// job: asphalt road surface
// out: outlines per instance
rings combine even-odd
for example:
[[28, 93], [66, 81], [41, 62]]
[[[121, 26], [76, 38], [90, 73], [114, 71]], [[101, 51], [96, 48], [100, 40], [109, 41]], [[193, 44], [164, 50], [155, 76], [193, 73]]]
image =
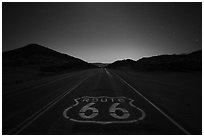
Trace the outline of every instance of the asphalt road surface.
[[53, 77], [34, 82], [28, 82], [24, 85], [3, 89], [3, 134], [24, 134], [35, 135], [44, 134], [48, 135], [69, 134], [118, 134], [179, 134], [191, 134], [188, 130], [175, 119], [170, 116], [145, 96], [141, 92], [137, 90], [135, 86], [131, 84], [117, 73], [112, 70], [102, 68], [98, 69], [92, 69]]

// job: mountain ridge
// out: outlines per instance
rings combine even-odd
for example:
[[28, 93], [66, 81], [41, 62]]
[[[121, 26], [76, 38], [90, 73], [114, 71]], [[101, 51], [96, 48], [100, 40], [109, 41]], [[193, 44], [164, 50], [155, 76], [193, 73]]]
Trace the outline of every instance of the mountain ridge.
[[198, 50], [188, 54], [184, 54], [176, 55], [175, 54], [171, 55], [161, 55], [149, 57], [144, 57], [136, 61], [134, 60], [129, 59], [116, 61], [112, 63], [107, 66], [108, 68], [121, 69], [128, 69], [126, 68], [132, 69], [138, 71], [180, 71], [193, 71], [202, 70], [202, 50]]
[[3, 58], [3, 66], [26, 66], [38, 68], [44, 71], [54, 71], [72, 68], [78, 69], [76, 68], [88, 68], [95, 67], [95, 66], [78, 58], [65, 54], [61, 53], [46, 47], [42, 46], [38, 44], [30, 44], [23, 47], [9, 51], [3, 52], [2, 56]]

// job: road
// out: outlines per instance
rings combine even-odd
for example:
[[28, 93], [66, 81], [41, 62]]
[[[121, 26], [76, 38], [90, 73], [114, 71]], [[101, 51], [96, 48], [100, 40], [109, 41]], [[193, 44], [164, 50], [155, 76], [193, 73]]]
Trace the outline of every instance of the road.
[[39, 135], [78, 134], [98, 134], [96, 135], [105, 134], [149, 134], [191, 134], [185, 127], [174, 118], [173, 118], [150, 99], [145, 96], [142, 92], [137, 90], [137, 88], [113, 70], [101, 68], [97, 69], [93, 69], [77, 72], [70, 74], [66, 74], [41, 80], [37, 82], [31, 82], [20, 86], [14, 87], [3, 88], [3, 129], [2, 127], [3, 134]]

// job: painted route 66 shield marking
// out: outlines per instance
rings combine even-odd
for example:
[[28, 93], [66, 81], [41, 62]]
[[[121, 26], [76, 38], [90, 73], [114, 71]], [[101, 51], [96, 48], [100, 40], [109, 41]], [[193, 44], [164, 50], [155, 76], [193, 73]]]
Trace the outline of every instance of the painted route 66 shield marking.
[[105, 96], [97, 97], [83, 96], [85, 97], [78, 98], [73, 100], [76, 102], [74, 105], [67, 108], [63, 111], [63, 115], [65, 118], [75, 122], [94, 123], [106, 124], [115, 123], [129, 123], [136, 122], [145, 118], [145, 112], [141, 109], [132, 104], [134, 100], [129, 98], [123, 97], [109, 97]]

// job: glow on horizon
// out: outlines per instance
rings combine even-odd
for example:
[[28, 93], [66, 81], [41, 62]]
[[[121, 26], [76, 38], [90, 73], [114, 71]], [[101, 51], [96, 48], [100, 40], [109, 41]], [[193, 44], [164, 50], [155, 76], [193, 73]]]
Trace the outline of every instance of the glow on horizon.
[[5, 51], [21, 47], [31, 43], [35, 43], [49, 48], [75, 57], [91, 63], [98, 62], [107, 63], [111, 63], [117, 60], [126, 59], [130, 59], [137, 60], [143, 57], [147, 57], [164, 54], [175, 54], [188, 53], [202, 49], [202, 3], [140, 3], [134, 2], [136, 3], [2, 3], [2, 50]]

